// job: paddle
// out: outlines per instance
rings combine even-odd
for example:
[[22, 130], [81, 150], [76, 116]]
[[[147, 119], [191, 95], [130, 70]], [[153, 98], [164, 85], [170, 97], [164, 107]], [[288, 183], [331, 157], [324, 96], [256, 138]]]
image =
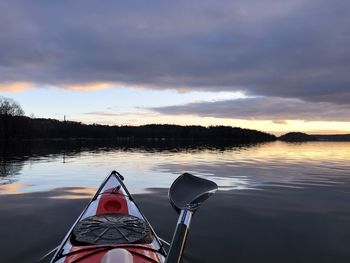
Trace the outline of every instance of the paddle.
[[169, 192], [169, 198], [171, 203], [175, 209], [180, 214], [176, 228], [165, 263], [180, 263], [184, 249], [192, 216], [203, 202], [207, 200], [213, 193], [215, 193], [218, 187], [214, 182], [194, 176], [185, 172], [175, 180], [171, 186]]

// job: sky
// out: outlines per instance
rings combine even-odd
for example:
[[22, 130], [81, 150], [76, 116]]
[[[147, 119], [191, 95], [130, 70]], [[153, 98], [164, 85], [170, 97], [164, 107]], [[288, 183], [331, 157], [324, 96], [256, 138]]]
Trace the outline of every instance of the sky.
[[154, 0], [144, 1], [90, 0], [50, 1], [44, 0], [1, 0], [0, 8], [0, 95], [18, 101], [28, 116], [63, 119], [65, 115], [68, 120], [115, 125], [136, 125], [152, 123], [171, 123], [185, 125], [227, 125], [261, 130], [277, 134], [293, 131], [301, 131], [311, 133], [350, 133], [350, 2], [346, 0], [243, 0], [230, 1]]

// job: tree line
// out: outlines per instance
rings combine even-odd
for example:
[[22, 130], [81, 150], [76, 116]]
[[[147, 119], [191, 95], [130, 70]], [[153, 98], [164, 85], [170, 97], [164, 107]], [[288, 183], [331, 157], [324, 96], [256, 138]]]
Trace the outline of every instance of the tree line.
[[221, 140], [233, 141], [238, 143], [251, 142], [258, 142], [276, 140], [275, 136], [260, 131], [222, 126], [213, 126], [207, 127], [191, 125], [193, 126], [168, 125], [154, 124], [138, 126], [111, 126], [94, 124], [90, 125], [69, 121], [61, 121], [50, 119], [35, 119], [23, 116], [9, 116], [5, 117], [0, 114], [0, 138], [4, 140], [23, 139], [54, 139], [85, 138], [99, 139], [108, 138], [145, 139], [154, 139], [158, 140], [167, 139], [187, 140], [196, 141], [216, 141]]
[[60, 121], [52, 119], [34, 118], [23, 116], [24, 112], [18, 104], [13, 101], [0, 100], [0, 140], [7, 140], [30, 139], [69, 139], [73, 138], [106, 139], [118, 138], [132, 140], [138, 139], [157, 140], [184, 140], [210, 142], [217, 141], [226, 141], [232, 143], [244, 143], [270, 141], [277, 139], [274, 135], [254, 130], [230, 127], [228, 126], [214, 126], [206, 127], [193, 125], [189, 126], [153, 124], [138, 126], [112, 126], [95, 124], [89, 125], [78, 122], [68, 121]]

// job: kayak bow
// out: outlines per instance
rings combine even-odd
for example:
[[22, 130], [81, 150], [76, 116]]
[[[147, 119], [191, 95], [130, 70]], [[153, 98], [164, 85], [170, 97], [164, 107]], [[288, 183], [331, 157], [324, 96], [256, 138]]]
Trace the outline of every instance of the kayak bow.
[[169, 198], [176, 211], [181, 212], [177, 227], [170, 248], [168, 257], [159, 238], [135, 202], [123, 182], [124, 177], [114, 170], [104, 181], [92, 199], [72, 227], [56, 251], [50, 262], [55, 263], [170, 263], [180, 263], [186, 239], [191, 216], [199, 206], [203, 202], [217, 189], [217, 185], [210, 181], [187, 174], [181, 175], [172, 185], [169, 192]]
[[94, 196], [68, 233], [50, 263], [94, 263], [123, 262], [145, 263], [164, 262], [166, 253], [162, 246], [154, 231], [136, 204], [133, 198], [123, 183], [123, 178], [118, 172], [113, 171], [105, 180]]

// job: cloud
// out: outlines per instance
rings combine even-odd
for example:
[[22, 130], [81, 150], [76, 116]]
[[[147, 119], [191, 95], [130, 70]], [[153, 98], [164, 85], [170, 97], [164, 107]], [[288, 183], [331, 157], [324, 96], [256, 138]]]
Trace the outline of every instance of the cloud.
[[96, 111], [92, 112], [87, 112], [82, 114], [87, 115], [102, 116], [109, 116], [107, 117], [116, 116], [122, 116], [125, 114], [123, 113], [117, 113], [109, 112], [99, 111]]
[[13, 82], [11, 83], [0, 83], [0, 91], [5, 92], [20, 92], [29, 88], [31, 88], [35, 86], [31, 83], [21, 82]]
[[110, 117], [117, 117], [134, 116], [149, 117], [154, 116], [154, 113], [142, 111], [128, 112], [114, 112], [98, 111], [94, 111], [92, 112], [87, 112], [82, 114], [87, 115], [99, 116]]
[[64, 89], [77, 91], [84, 92], [92, 91], [97, 90], [101, 90], [105, 89], [110, 88], [113, 86], [111, 83], [85, 83], [83, 84], [67, 85], [63, 86]]
[[236, 1], [224, 0], [219, 2], [207, 0], [195, 1], [174, 1], [152, 0], [147, 2], [106, 0], [103, 4], [94, 0], [57, 1], [5, 0], [0, 2], [0, 77], [2, 83], [14, 83], [23, 82], [46, 86], [54, 85], [59, 87], [85, 90], [97, 83], [120, 83], [124, 85], [153, 89], [177, 89], [181, 91], [206, 90], [217, 91], [241, 91], [249, 95], [269, 96], [300, 99], [313, 102], [331, 102], [339, 104], [350, 104], [350, 12], [350, 2], [346, 0], [290, 0], [282, 1], [268, 0]]
[[286, 120], [273, 120], [272, 122], [275, 124], [286, 125], [288, 124]]
[[337, 105], [326, 102], [307, 102], [297, 99], [289, 99], [274, 97], [256, 97], [254, 98], [247, 98], [210, 102], [205, 102], [191, 103], [183, 105], [168, 106], [164, 107], [148, 108], [151, 110], [162, 114], [173, 115], [194, 115], [204, 117], [209, 117], [252, 120], [271, 120], [275, 123], [280, 124], [286, 124], [286, 120], [322, 121], [339, 121], [350, 122], [350, 107], [347, 105]]

